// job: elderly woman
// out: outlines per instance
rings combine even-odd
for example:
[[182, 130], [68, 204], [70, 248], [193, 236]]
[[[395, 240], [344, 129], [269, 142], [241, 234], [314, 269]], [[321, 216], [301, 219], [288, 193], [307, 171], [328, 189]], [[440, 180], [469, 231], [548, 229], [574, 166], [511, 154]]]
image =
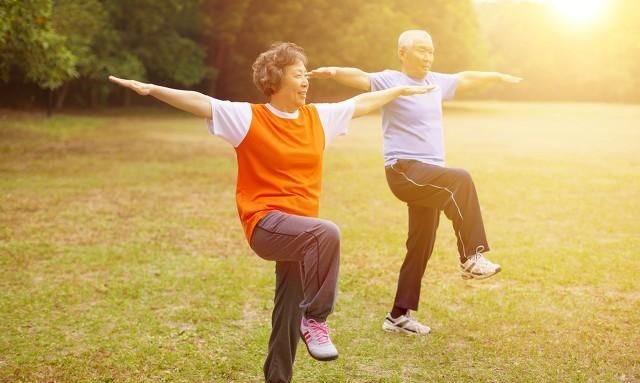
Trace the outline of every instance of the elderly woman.
[[207, 119], [208, 129], [214, 135], [220, 136], [235, 148], [238, 162], [236, 197], [238, 214], [247, 240], [256, 254], [265, 259], [275, 261], [276, 287], [268, 354], [264, 367], [266, 382], [290, 382], [298, 340], [301, 336], [312, 358], [323, 361], [337, 359], [338, 353], [330, 338], [326, 320], [334, 307], [339, 269], [340, 235], [338, 227], [332, 222], [318, 218], [324, 148], [338, 135], [346, 134], [350, 120], [379, 108], [397, 97], [424, 93], [432, 90], [431, 86], [406, 86], [362, 94], [342, 102], [329, 104], [305, 104], [309, 84], [305, 65], [307, 61], [303, 49], [292, 43], [274, 43], [269, 50], [260, 54], [253, 65], [253, 81], [269, 100], [267, 104], [221, 101], [196, 92], [172, 89], [111, 76], [110, 80], [143, 95], [150, 95], [177, 108]]

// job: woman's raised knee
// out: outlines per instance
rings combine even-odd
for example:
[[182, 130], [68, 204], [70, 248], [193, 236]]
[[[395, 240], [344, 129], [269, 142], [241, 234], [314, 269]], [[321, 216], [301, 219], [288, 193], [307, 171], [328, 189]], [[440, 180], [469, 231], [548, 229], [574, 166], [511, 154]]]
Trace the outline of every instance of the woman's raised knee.
[[334, 223], [330, 221], [326, 220], [322, 220], [319, 226], [319, 233], [328, 240], [339, 241], [341, 235], [339, 227]]

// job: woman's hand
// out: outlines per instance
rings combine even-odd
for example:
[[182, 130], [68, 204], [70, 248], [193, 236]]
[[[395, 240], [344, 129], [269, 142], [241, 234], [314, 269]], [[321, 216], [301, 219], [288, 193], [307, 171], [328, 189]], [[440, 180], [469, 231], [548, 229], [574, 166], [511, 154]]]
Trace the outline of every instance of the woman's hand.
[[164, 87], [152, 84], [143, 83], [138, 81], [118, 78], [114, 76], [109, 76], [109, 80], [119, 85], [132, 90], [138, 94], [144, 96], [150, 95], [176, 108], [190, 113], [199, 117], [210, 119], [212, 118], [212, 108], [210, 102], [210, 98], [198, 92], [192, 91], [182, 90]]
[[109, 76], [109, 80], [119, 85], [132, 90], [136, 92], [137, 94], [145, 96], [149, 95], [153, 86], [152, 84], [143, 83], [138, 81], [118, 78], [114, 76]]
[[421, 86], [401, 86], [390, 88], [384, 90], [364, 93], [358, 95], [352, 98], [355, 103], [355, 108], [353, 118], [358, 117], [376, 110], [400, 96], [410, 96], [427, 93], [437, 87], [433, 85], [423, 85]]
[[426, 93], [436, 89], [436, 85], [423, 85], [421, 86], [406, 86], [400, 87], [400, 95], [403, 96], [409, 96]]

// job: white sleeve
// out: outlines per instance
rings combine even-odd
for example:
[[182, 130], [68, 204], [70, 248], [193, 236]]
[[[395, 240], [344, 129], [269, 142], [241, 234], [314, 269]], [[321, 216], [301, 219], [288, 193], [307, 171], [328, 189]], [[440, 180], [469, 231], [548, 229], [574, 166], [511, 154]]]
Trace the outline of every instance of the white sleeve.
[[318, 112], [319, 116], [325, 135], [325, 148], [331, 143], [336, 136], [347, 134], [350, 121], [352, 119], [355, 108], [355, 102], [351, 99], [337, 103], [328, 103], [314, 104]]
[[249, 130], [252, 118], [251, 104], [244, 102], [233, 102], [220, 100], [210, 97], [213, 118], [206, 120], [208, 129], [211, 134], [221, 137], [236, 148], [245, 138]]
[[431, 72], [433, 76], [433, 80], [434, 84], [441, 88], [442, 92], [442, 98], [445, 100], [450, 100], [454, 98], [456, 89], [458, 85], [460, 80], [460, 76], [456, 74], [445, 74], [441, 73]]

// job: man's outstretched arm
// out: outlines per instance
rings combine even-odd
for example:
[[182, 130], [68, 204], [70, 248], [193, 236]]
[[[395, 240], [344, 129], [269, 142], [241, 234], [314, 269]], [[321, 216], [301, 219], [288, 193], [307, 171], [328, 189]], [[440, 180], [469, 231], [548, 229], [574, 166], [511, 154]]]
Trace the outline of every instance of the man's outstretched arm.
[[332, 79], [341, 84], [354, 88], [370, 92], [371, 88], [370, 80], [367, 73], [357, 68], [339, 67], [320, 67], [308, 72], [307, 75], [310, 79]]
[[462, 91], [471, 89], [494, 83], [519, 83], [523, 78], [497, 72], [464, 71], [455, 74], [460, 77], [460, 81], [456, 89]]
[[159, 86], [152, 84], [144, 83], [133, 80], [121, 79], [114, 76], [109, 76], [109, 80], [119, 85], [132, 90], [141, 95], [145, 96], [150, 95], [176, 108], [187, 112], [199, 117], [210, 119], [212, 118], [212, 111], [209, 97], [198, 92], [181, 90]]

